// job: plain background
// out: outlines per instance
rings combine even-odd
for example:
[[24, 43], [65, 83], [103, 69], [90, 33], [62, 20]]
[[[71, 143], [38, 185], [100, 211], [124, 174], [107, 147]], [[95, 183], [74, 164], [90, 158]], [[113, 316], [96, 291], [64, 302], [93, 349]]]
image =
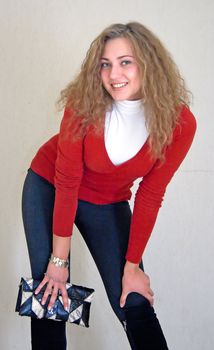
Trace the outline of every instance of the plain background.
[[[155, 292], [155, 308], [166, 336], [170, 350], [212, 350], [214, 346], [213, 327], [214, 323], [213, 288], [214, 265], [213, 260], [214, 241], [213, 236], [213, 170], [214, 166], [213, 137], [214, 132], [213, 109], [214, 2], [210, 0], [161, 0], [104, 1], [100, 0], [0, 0], [0, 70], [1, 166], [0, 181], [1, 205], [0, 209], [1, 227], [0, 264], [1, 268], [0, 307], [0, 346], [1, 350], [30, 349], [29, 319], [17, 316], [14, 311], [18, 285], [21, 276], [30, 276], [30, 270], [21, 216], [21, 191], [28, 166], [38, 147], [51, 136], [58, 131], [61, 114], [56, 112], [55, 103], [61, 90], [76, 74], [91, 42], [106, 26], [116, 22], [126, 23], [131, 20], [142, 22], [156, 33], [172, 54], [187, 82], [189, 89], [193, 92], [194, 98], [191, 108], [197, 119], [198, 129], [191, 150], [170, 184], [154, 230], [144, 255], [145, 268], [151, 279], [152, 287]], [[71, 274], [73, 283], [87, 285], [96, 289], [96, 294], [91, 310], [90, 329], [68, 324], [68, 335], [69, 349], [107, 350], [114, 349], [121, 350], [130, 349], [125, 334], [109, 305], [102, 283], [92, 259], [78, 231], [75, 228], [72, 240], [72, 270]]]

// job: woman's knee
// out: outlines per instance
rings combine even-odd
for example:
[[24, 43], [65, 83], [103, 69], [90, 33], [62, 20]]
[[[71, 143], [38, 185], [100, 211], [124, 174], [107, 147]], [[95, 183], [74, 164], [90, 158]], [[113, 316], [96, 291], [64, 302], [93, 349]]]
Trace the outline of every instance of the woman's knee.
[[142, 295], [138, 293], [132, 292], [127, 297], [126, 302], [124, 308], [125, 319], [130, 321], [133, 320], [142, 320], [146, 321], [151, 320], [149, 321], [154, 320], [156, 319], [156, 315], [154, 309], [151, 305], [148, 299], [146, 298]]
[[146, 315], [150, 315], [154, 313], [154, 309], [151, 306], [149, 302], [145, 297], [140, 294], [135, 292], [130, 292], [132, 293], [129, 293], [126, 299], [126, 303], [125, 303], [124, 307], [120, 307], [120, 296], [114, 296], [114, 298], [109, 297], [111, 305], [116, 315], [121, 322], [125, 321], [127, 319], [127, 315], [135, 315], [140, 312], [142, 314]]
[[125, 308], [136, 307], [138, 306], [143, 307], [148, 307], [148, 305], [150, 305], [149, 301], [142, 295], [136, 292], [132, 292], [130, 293], [129, 293], [126, 299]]

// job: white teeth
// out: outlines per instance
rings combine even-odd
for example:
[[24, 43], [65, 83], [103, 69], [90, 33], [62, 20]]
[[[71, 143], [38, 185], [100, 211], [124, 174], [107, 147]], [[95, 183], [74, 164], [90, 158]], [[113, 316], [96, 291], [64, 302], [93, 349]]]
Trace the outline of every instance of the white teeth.
[[112, 84], [113, 88], [119, 88], [123, 87], [127, 85], [127, 83], [119, 83], [117, 84]]

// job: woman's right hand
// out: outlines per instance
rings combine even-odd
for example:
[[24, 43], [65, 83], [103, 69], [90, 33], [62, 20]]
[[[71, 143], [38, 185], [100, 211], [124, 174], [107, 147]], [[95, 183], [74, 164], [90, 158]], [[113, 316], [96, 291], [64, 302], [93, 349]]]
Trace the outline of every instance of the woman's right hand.
[[68, 279], [69, 274], [68, 272], [68, 268], [55, 266], [53, 263], [49, 262], [46, 273], [43, 279], [37, 288], [34, 294], [38, 294], [44, 285], [47, 283], [47, 286], [41, 302], [43, 306], [44, 305], [49, 295], [51, 295], [51, 297], [48, 306], [48, 310], [50, 310], [53, 306], [58, 294], [59, 289], [60, 290], [62, 295], [63, 303], [65, 310], [68, 310], [68, 297], [66, 287], [66, 283]]

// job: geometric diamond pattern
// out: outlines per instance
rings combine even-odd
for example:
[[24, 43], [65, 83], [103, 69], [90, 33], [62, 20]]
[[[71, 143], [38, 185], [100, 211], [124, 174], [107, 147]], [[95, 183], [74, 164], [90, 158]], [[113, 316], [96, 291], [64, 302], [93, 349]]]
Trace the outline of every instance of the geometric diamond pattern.
[[44, 317], [44, 313], [45, 311], [43, 307], [37, 299], [33, 296], [32, 297], [32, 310], [35, 314], [36, 315], [38, 316], [36, 317], [40, 319]]
[[69, 322], [73, 322], [81, 318], [82, 313], [83, 309], [83, 305], [81, 305], [78, 307], [73, 311], [69, 314]]
[[47, 307], [50, 299], [50, 295], [48, 298], [45, 305], [41, 305], [42, 296], [43, 296], [46, 286], [43, 287], [39, 294], [35, 295], [35, 291], [40, 282], [31, 278], [22, 278], [20, 283], [19, 290], [16, 307], [16, 311], [22, 316], [28, 316], [39, 319], [44, 318], [50, 319], [56, 321], [66, 321], [70, 323], [74, 323], [85, 327], [89, 327], [89, 318], [91, 302], [94, 296], [94, 289], [67, 283], [66, 287], [68, 295], [68, 311], [64, 309], [63, 302], [61, 294], [59, 294], [51, 310], [48, 310]]

